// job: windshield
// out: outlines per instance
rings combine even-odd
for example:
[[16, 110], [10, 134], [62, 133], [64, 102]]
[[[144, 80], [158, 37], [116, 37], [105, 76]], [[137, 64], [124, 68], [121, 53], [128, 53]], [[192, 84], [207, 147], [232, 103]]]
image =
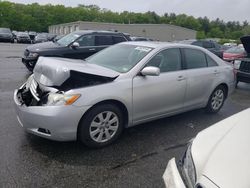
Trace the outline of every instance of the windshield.
[[237, 46], [235, 47], [233, 47], [225, 51], [228, 53], [231, 53], [240, 54], [245, 52], [245, 49], [243, 47]]
[[80, 38], [80, 35], [73, 33], [71, 33], [67, 35], [58, 40], [57, 43], [63, 46], [67, 46], [71, 43], [75, 41], [79, 36]]
[[0, 33], [11, 33], [10, 29], [6, 28], [0, 28]]
[[134, 45], [123, 44], [119, 44], [119, 45], [112, 46], [103, 50], [96, 54], [86, 59], [88, 63], [94, 64], [108, 68], [121, 73], [125, 73], [129, 71], [131, 69], [141, 60], [152, 50], [152, 48]]

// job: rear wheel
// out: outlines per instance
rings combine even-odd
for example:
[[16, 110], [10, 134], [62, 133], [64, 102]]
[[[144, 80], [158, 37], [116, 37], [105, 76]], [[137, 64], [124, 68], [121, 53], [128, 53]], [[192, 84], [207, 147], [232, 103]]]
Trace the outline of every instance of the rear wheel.
[[226, 96], [226, 91], [224, 87], [222, 86], [218, 86], [213, 92], [210, 97], [208, 103], [206, 107], [207, 112], [212, 113], [217, 113], [222, 107], [224, 103]]
[[78, 135], [81, 142], [90, 147], [97, 148], [105, 146], [112, 143], [113, 142], [118, 138], [121, 133], [123, 129], [123, 117], [121, 111], [117, 106], [110, 104], [102, 104], [104, 105], [100, 105], [96, 106], [88, 112], [87, 113], [82, 119], [79, 126]]

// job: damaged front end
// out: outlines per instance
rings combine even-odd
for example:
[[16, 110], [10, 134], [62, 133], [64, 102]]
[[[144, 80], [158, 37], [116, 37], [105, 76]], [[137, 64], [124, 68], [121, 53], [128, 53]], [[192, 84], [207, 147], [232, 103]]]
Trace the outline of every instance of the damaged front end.
[[45, 86], [39, 83], [35, 80], [34, 75], [30, 76], [25, 84], [17, 91], [16, 96], [18, 101], [21, 105], [25, 104], [27, 106], [48, 106], [69, 105], [76, 101], [81, 95], [79, 94], [69, 95], [65, 93], [72, 89], [82, 88], [102, 84], [107, 83], [112, 81], [116, 78], [103, 77], [101, 76], [88, 74], [75, 71], [70, 71], [70, 77], [64, 81], [61, 85], [57, 86]]
[[[42, 105], [47, 103], [48, 99], [48, 95], [50, 91], [51, 92], [49, 89], [41, 88], [35, 80], [33, 75], [31, 75], [28, 79], [27, 81], [21, 88], [17, 90], [16, 96], [18, 100], [18, 101], [21, 105], [25, 104], [27, 106], [42, 106]], [[55, 89], [54, 92], [57, 92]]]

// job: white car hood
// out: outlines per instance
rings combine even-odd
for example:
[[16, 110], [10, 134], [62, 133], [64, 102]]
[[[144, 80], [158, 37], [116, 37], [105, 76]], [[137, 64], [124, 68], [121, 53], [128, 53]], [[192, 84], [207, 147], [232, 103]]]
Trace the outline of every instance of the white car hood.
[[82, 60], [71, 59], [52, 57], [39, 57], [33, 72], [34, 72], [34, 79], [38, 82], [46, 86], [59, 86], [67, 80], [70, 76], [70, 71], [76, 71], [82, 73], [99, 76], [110, 78], [114, 78], [120, 75], [119, 74], [119, 73], [110, 69], [99, 66], [94, 64], [90, 64]]
[[193, 158], [195, 164], [197, 176], [199, 182], [199, 177], [205, 176], [209, 179], [219, 187], [232, 188], [238, 187], [245, 188], [249, 188], [250, 186], [250, 141], [250, 109], [247, 109], [218, 123], [203, 131], [199, 133], [193, 142], [192, 148], [192, 152]]

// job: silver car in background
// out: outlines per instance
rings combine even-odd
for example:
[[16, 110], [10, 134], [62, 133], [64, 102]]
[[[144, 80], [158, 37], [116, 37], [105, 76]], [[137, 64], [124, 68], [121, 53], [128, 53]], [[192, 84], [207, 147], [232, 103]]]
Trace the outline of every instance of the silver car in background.
[[131, 126], [195, 109], [204, 108], [209, 112], [216, 113], [221, 109], [226, 98], [233, 90], [235, 83], [233, 68], [225, 63], [219, 58], [205, 49], [191, 45], [155, 42], [126, 42], [108, 48], [90, 57], [84, 61], [70, 59], [46, 57], [40, 57], [34, 71], [25, 84], [15, 91], [14, 98], [18, 120], [23, 128], [30, 133], [53, 140], [64, 141], [80, 139], [85, 144], [91, 147], [101, 147], [111, 143], [120, 135], [123, 129]]

